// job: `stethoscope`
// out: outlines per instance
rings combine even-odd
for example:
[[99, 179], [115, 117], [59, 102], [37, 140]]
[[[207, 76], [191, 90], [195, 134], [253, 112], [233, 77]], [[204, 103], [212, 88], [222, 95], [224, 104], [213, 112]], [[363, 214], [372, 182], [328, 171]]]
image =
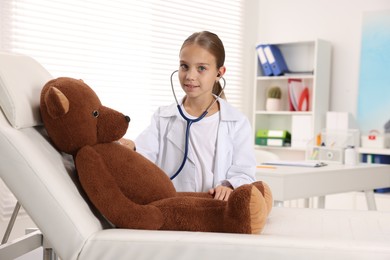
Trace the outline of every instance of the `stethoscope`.
[[189, 145], [190, 128], [192, 124], [201, 120], [206, 116], [210, 108], [216, 103], [218, 98], [220, 97], [223, 92], [224, 88], [225, 90], [226, 82], [225, 80], [222, 76], [221, 79], [223, 79], [223, 86], [220, 92], [217, 97], [206, 109], [198, 118], [192, 119], [188, 118], [183, 112], [181, 107], [178, 101], [177, 97], [175, 93], [173, 81], [172, 79], [174, 74], [178, 72], [178, 70], [175, 70], [171, 75], [170, 79], [173, 96], [174, 96], [177, 106], [179, 112], [182, 117], [187, 123], [185, 134], [185, 141], [184, 156], [180, 166], [174, 175], [169, 178], [172, 180], [177, 177], [177, 176], [182, 170], [186, 162], [188, 153]]

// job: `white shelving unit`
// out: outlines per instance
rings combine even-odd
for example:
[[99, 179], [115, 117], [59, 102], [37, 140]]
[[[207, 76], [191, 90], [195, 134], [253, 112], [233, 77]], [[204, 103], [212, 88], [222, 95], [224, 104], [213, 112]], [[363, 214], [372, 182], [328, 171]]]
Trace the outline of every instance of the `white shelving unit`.
[[[281, 76], [263, 76], [256, 52], [256, 75], [254, 91], [253, 125], [254, 133], [254, 141], [257, 130], [261, 129], [280, 130], [286, 130], [290, 132], [292, 137], [292, 145], [289, 147], [280, 147], [260, 146], [256, 145], [256, 149], [266, 149], [278, 154], [281, 159], [304, 159], [306, 149], [308, 140], [312, 140], [319, 133], [325, 124], [325, 116], [329, 106], [329, 93], [331, 58], [331, 44], [326, 41], [318, 39], [318, 40], [309, 41], [278, 43], [261, 43], [264, 44], [273, 44], [278, 46], [282, 53], [290, 71], [299, 72], [305, 71], [314, 72], [305, 74], [299, 73], [291, 73]], [[301, 79], [309, 90], [309, 111], [290, 111], [288, 95], [288, 79]], [[267, 91], [271, 86], [279, 86], [282, 91], [282, 104], [281, 111], [270, 112], [265, 110]], [[303, 136], [304, 140], [299, 139]], [[305, 122], [303, 125], [299, 122]]]

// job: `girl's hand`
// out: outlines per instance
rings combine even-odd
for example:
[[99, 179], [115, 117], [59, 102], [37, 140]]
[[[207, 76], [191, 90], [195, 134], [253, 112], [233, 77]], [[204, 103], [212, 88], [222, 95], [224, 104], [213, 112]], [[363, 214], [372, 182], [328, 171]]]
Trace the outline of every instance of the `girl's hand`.
[[218, 186], [209, 190], [209, 194], [214, 195], [214, 199], [222, 200], [227, 201], [230, 195], [233, 191], [233, 188], [220, 185], [222, 186]]
[[123, 138], [122, 137], [119, 141], [119, 143], [135, 151], [136, 150], [135, 147], [135, 143], [131, 140]]

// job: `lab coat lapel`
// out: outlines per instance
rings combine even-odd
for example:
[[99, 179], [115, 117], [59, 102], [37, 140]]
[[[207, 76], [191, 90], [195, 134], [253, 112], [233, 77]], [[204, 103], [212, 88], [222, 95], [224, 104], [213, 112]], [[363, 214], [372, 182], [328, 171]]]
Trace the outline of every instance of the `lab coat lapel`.
[[[167, 131], [167, 138], [168, 142], [172, 143], [174, 147], [181, 151], [181, 157], [183, 157], [185, 152], [185, 145], [186, 139], [185, 139], [187, 123], [186, 122], [177, 112], [177, 116], [173, 116], [168, 120], [170, 121], [168, 125], [169, 129]], [[189, 151], [187, 156], [190, 161], [194, 163], [194, 161], [190, 152]]]
[[173, 144], [180, 150], [184, 153], [185, 141], [186, 122], [180, 118], [178, 117], [171, 117], [168, 126], [169, 124], [170, 129], [168, 129], [167, 134], [167, 140]]
[[231, 164], [227, 162], [232, 161], [233, 145], [233, 141], [230, 135], [230, 129], [232, 124], [239, 118], [234, 110], [227, 104], [225, 100], [219, 99], [220, 105], [221, 120], [219, 126], [217, 140], [217, 142], [214, 171], [214, 185], [218, 183], [225, 178], [225, 174], [228, 170], [226, 166]]

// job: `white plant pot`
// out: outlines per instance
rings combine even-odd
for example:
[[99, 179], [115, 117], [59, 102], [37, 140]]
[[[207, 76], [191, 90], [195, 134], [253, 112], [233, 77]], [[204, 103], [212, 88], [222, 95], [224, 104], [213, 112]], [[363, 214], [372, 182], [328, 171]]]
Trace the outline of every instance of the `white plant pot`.
[[266, 103], [266, 111], [280, 111], [281, 107], [281, 99], [271, 98], [267, 98]]

